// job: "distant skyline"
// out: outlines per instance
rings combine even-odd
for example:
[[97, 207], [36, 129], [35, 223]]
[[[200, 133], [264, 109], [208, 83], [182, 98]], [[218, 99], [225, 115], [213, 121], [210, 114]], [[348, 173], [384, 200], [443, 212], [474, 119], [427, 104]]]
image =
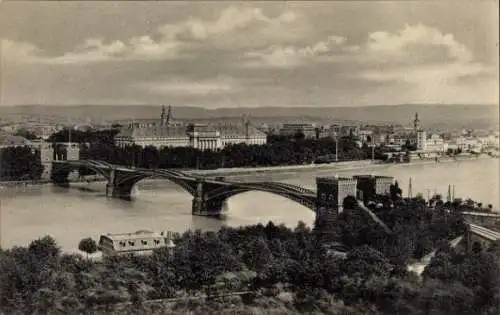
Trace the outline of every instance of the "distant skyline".
[[460, 1], [324, 2], [121, 2], [0, 2], [0, 106], [31, 104], [89, 105], [170, 104], [176, 107], [193, 106], [210, 109], [224, 107], [291, 106], [358, 106], [415, 103], [499, 104], [499, 12], [497, 0]]

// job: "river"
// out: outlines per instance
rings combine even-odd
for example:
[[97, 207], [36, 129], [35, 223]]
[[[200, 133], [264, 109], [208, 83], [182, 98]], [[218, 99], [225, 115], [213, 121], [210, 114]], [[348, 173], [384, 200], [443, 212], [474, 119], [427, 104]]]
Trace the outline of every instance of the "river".
[[[46, 235], [54, 236], [64, 251], [76, 252], [79, 240], [85, 237], [92, 237], [97, 240], [101, 234], [112, 233], [133, 232], [141, 229], [183, 231], [190, 229], [215, 230], [224, 225], [235, 226], [269, 222], [282, 223], [294, 227], [300, 219], [311, 226], [314, 219], [314, 212], [290, 200], [264, 192], [248, 192], [230, 198], [227, 203], [228, 210], [226, 219], [222, 220], [191, 215], [191, 196], [181, 188], [172, 183], [166, 182], [141, 182], [137, 184], [138, 194], [133, 202], [109, 198], [105, 197], [105, 183], [82, 184], [94, 191], [83, 191], [76, 188], [64, 189], [49, 185], [28, 187], [0, 187], [0, 244], [4, 248], [27, 245], [30, 241]], [[315, 189], [315, 176], [321, 176], [365, 174], [388, 175], [396, 177], [406, 196], [410, 176], [412, 178], [413, 194], [420, 192], [427, 196], [427, 189], [441, 193], [445, 198], [449, 184], [456, 185], [455, 197], [470, 198], [487, 204], [491, 203], [497, 210], [500, 204], [499, 189], [499, 159], [487, 158], [485, 159], [422, 165], [400, 164], [366, 166], [362, 168], [336, 171], [332, 170], [320, 169], [297, 172], [267, 173], [233, 176], [232, 179], [252, 181], [279, 181]]]

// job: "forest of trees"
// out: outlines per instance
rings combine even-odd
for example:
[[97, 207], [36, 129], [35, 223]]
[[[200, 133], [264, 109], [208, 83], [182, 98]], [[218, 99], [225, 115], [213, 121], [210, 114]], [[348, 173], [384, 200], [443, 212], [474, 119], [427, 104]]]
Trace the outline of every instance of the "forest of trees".
[[[334, 231], [348, 248], [346, 259], [327, 253], [320, 243], [322, 234], [314, 231], [301, 222], [293, 229], [271, 223], [237, 228], [224, 227], [217, 232], [187, 231], [177, 241], [173, 256], [165, 249], [158, 249], [150, 256], [112, 256], [96, 262], [75, 254], [61, 253], [54, 240], [48, 237], [34, 241], [27, 247], [18, 247], [0, 251], [0, 314], [59, 314], [92, 313], [91, 309], [99, 306], [110, 314], [177, 314], [191, 311], [195, 314], [256, 314], [249, 308], [268, 309], [282, 307], [274, 314], [404, 314], [497, 315], [498, 311], [499, 248], [488, 251], [476, 247], [470, 256], [449, 248], [447, 241], [464, 232], [463, 220], [458, 212], [427, 208], [418, 199], [411, 202], [398, 201], [394, 208], [384, 207], [377, 209], [377, 214], [394, 232], [390, 235], [384, 232], [362, 212], [354, 209], [342, 213]], [[257, 274], [250, 287], [257, 294], [250, 300], [233, 297], [230, 301], [180, 302], [173, 306], [147, 304], [146, 300], [174, 297], [181, 292], [194, 296], [212, 284], [220, 273], [240, 270], [254, 270]], [[441, 249], [424, 273], [422, 279], [407, 270], [405, 265], [436, 247]], [[117, 303], [130, 302], [125, 308], [117, 309]], [[276, 292], [269, 295], [269, 288], [279, 288]]]

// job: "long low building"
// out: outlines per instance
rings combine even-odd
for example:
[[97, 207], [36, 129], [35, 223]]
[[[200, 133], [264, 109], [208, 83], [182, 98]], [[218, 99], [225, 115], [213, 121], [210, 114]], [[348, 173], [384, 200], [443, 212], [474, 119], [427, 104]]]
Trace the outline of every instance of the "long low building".
[[140, 124], [132, 123], [122, 129], [120, 133], [115, 136], [115, 146], [122, 147], [137, 145], [144, 147], [151, 146], [159, 148], [164, 147], [190, 147], [202, 150], [216, 150], [221, 149], [229, 145], [244, 143], [250, 145], [262, 145], [267, 143], [267, 135], [253, 126], [246, 120], [240, 124], [217, 124], [213, 125], [203, 124], [183, 124], [171, 122], [171, 108], [169, 107], [168, 114], [165, 113], [164, 107], [159, 122], [153, 121], [147, 124]]

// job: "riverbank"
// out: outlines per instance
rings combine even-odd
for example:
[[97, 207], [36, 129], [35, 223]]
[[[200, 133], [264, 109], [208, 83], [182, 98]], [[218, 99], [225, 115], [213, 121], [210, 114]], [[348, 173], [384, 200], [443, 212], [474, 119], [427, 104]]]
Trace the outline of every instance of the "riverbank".
[[[41, 180], [37, 180], [15, 181], [0, 181], [0, 188], [5, 187], [15, 187], [24, 186], [28, 187], [33, 186], [41, 186], [52, 185], [52, 181], [49, 179], [39, 179]], [[72, 180], [68, 181], [71, 183], [106, 183], [107, 181], [103, 178], [96, 178], [94, 179]]]
[[[390, 165], [420, 165], [452, 163], [456, 162], [473, 161], [481, 159], [492, 159], [492, 157], [485, 155], [481, 155], [477, 157], [455, 159], [451, 158], [442, 159], [437, 162], [433, 159], [428, 159], [416, 160], [406, 163], [384, 163], [377, 160], [373, 161], [369, 160], [347, 161], [321, 164], [292, 165], [282, 166], [252, 167], [223, 168], [210, 170], [195, 170], [191, 169], [185, 170], [179, 170], [189, 175], [208, 176], [236, 176], [254, 174], [279, 173], [296, 172], [303, 172], [323, 170], [341, 171], [361, 169], [366, 167], [375, 168]], [[53, 184], [49, 179], [42, 179], [40, 180], [14, 181], [0, 181], [0, 188], [5, 187], [30, 186], [40, 186]], [[69, 183], [105, 183], [107, 182], [103, 177], [87, 178], [80, 180], [70, 179]], [[155, 182], [163, 179], [145, 179], [144, 182]]]
[[442, 159], [437, 162], [433, 159], [428, 159], [416, 160], [405, 163], [386, 163], [376, 160], [375, 161], [367, 160], [350, 161], [319, 164], [293, 165], [285, 166], [254, 167], [226, 168], [211, 170], [186, 170], [185, 173], [194, 175], [209, 176], [219, 176], [226, 175], [233, 176], [257, 173], [272, 173], [295, 172], [305, 171], [328, 170], [338, 171], [353, 170], [368, 167], [381, 167], [389, 165], [420, 165], [448, 163], [467, 161], [474, 161], [480, 159], [490, 159], [492, 158], [486, 155], [482, 155], [478, 157], [455, 159], [452, 158]]

